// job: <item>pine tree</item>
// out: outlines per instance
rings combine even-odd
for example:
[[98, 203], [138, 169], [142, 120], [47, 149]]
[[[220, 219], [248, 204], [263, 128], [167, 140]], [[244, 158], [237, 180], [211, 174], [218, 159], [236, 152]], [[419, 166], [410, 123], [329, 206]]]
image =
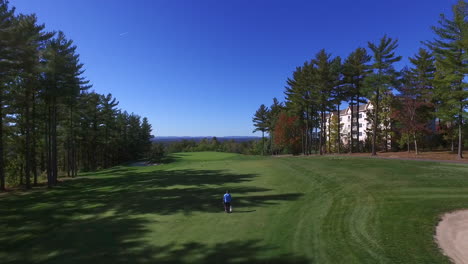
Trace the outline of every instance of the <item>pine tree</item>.
[[264, 134], [266, 130], [267, 132], [268, 120], [268, 115], [269, 109], [263, 103], [258, 110], [256, 112], [252, 120], [254, 124], [255, 128], [253, 132], [261, 131], [262, 133], [262, 155], [264, 155], [264, 148], [265, 150], [264, 141]]
[[466, 81], [466, 76], [468, 73], [468, 62], [467, 58], [468, 46], [468, 3], [462, 0], [460, 0], [452, 7], [453, 15], [453, 19], [449, 19], [444, 15], [440, 15], [439, 27], [432, 27], [438, 38], [426, 43], [430, 49], [434, 52], [437, 62], [436, 86], [438, 98], [440, 103], [439, 111], [446, 116], [453, 116], [458, 126], [458, 158], [463, 159], [463, 132], [462, 130], [464, 118], [468, 104], [468, 87]]
[[413, 66], [413, 67], [409, 69], [411, 75], [411, 79], [414, 81], [414, 85], [412, 89], [411, 95], [417, 98], [426, 102], [431, 102], [434, 98], [434, 80], [436, 68], [435, 67], [435, 59], [433, 55], [425, 49], [420, 48], [417, 54], [414, 55], [414, 57], [410, 57], [409, 60]]
[[92, 87], [86, 79], [82, 76], [84, 73], [83, 65], [79, 60], [79, 56], [76, 52], [76, 46], [70, 46], [70, 54], [68, 57], [68, 65], [67, 84], [64, 89], [65, 91], [65, 96], [64, 101], [65, 107], [64, 112], [67, 108], [69, 113], [64, 113], [68, 122], [68, 130], [66, 134], [67, 141], [66, 146], [67, 158], [66, 156], [67, 164], [67, 176], [76, 177], [78, 172], [77, 155], [77, 135], [76, 130], [78, 129], [80, 120], [79, 110], [77, 109], [81, 94]]
[[115, 107], [120, 103], [116, 99], [112, 97], [112, 94], [107, 94], [107, 96], [101, 95], [100, 97], [101, 111], [102, 123], [104, 127], [104, 150], [102, 154], [102, 163], [104, 168], [110, 167], [110, 157], [111, 151], [110, 153], [111, 143], [111, 134], [113, 129], [115, 125], [115, 117], [117, 113], [117, 109]]
[[[336, 107], [334, 110], [338, 113], [332, 117], [332, 113], [330, 113], [329, 118], [329, 145], [333, 143], [335, 146], [333, 151], [340, 153], [341, 151], [341, 139], [340, 116], [340, 108], [342, 101], [346, 100], [347, 90], [346, 84], [344, 83], [343, 66], [341, 62], [341, 57], [337, 57], [334, 62], [332, 71], [336, 74], [337, 79], [335, 81], [334, 86], [332, 89], [332, 99], [333, 103]], [[336, 125], [333, 129], [337, 130], [336, 136], [332, 138], [332, 130], [331, 126], [335, 126]], [[336, 116], [337, 118], [333, 117]]]
[[273, 144], [274, 138], [274, 129], [275, 127], [280, 114], [284, 107], [282, 103], [278, 101], [278, 99], [277, 98], [273, 98], [273, 103], [270, 107], [270, 111], [268, 112], [268, 116], [267, 131], [269, 135], [270, 139], [270, 151], [273, 156], [274, 153], [274, 148]]
[[368, 97], [374, 99], [373, 104], [373, 111], [372, 150], [372, 155], [376, 155], [376, 143], [378, 128], [380, 124], [379, 116], [381, 111], [380, 107], [381, 95], [391, 87], [395, 82], [396, 72], [393, 67], [393, 63], [397, 62], [401, 60], [401, 56], [396, 56], [394, 52], [398, 46], [397, 41], [390, 38], [385, 35], [378, 43], [367, 42], [369, 47], [373, 53], [373, 63], [372, 65], [373, 73], [368, 76], [366, 80], [367, 84]]
[[[370, 66], [367, 64], [371, 61], [371, 56], [367, 54], [367, 51], [363, 48], [358, 48], [350, 54], [345, 61], [343, 68], [344, 80], [346, 87], [347, 96], [350, 102], [349, 104], [351, 108], [351, 135], [349, 145], [350, 143], [349, 151], [352, 153], [354, 150], [354, 143], [353, 130], [355, 123], [356, 125], [357, 148], [359, 152], [361, 149], [359, 137], [359, 109], [360, 103], [366, 103], [361, 98], [363, 91], [364, 81], [367, 76], [371, 73]], [[354, 110], [358, 110], [355, 112]]]
[[17, 19], [15, 30], [15, 42], [18, 50], [17, 59], [19, 71], [19, 81], [22, 93], [19, 104], [24, 112], [22, 114], [23, 119], [19, 124], [24, 126], [25, 146], [25, 171], [26, 187], [28, 190], [31, 186], [31, 171], [34, 175], [35, 183], [37, 183], [36, 154], [35, 134], [36, 128], [35, 120], [36, 116], [35, 112], [36, 108], [36, 98], [38, 93], [39, 81], [41, 71], [40, 66], [40, 57], [46, 41], [52, 37], [53, 33], [48, 33], [44, 32], [45, 25], [38, 25], [36, 16], [32, 15], [19, 15]]
[[415, 56], [408, 58], [413, 65], [412, 68], [403, 70], [403, 84], [399, 90], [403, 101], [402, 106], [404, 112], [404, 116], [397, 116], [404, 123], [406, 131], [413, 140], [416, 154], [419, 154], [418, 147], [418, 141], [419, 135], [426, 134], [429, 132], [428, 126], [430, 125], [431, 119], [436, 118], [433, 114], [434, 91], [433, 87], [435, 72], [435, 60], [431, 53], [426, 50], [421, 48]]
[[311, 139], [309, 131], [310, 131], [313, 125], [312, 121], [317, 113], [314, 111], [316, 104], [312, 95], [313, 81], [313, 71], [314, 71], [312, 63], [306, 62], [301, 67], [297, 67], [293, 74], [292, 78], [288, 78], [285, 94], [286, 98], [286, 106], [293, 115], [298, 118], [298, 122], [303, 124], [304, 128], [301, 138], [302, 140], [302, 151], [304, 155], [309, 154], [311, 149]]
[[4, 136], [4, 132], [3, 128], [5, 123], [4, 119], [5, 115], [4, 109], [6, 88], [8, 88], [6, 84], [10, 81], [14, 73], [12, 70], [15, 63], [15, 49], [11, 48], [14, 46], [13, 41], [13, 36], [12, 32], [14, 24], [14, 8], [10, 8], [8, 5], [8, 1], [4, 0], [0, 0], [0, 191], [5, 190], [5, 170], [4, 151], [5, 147]]
[[339, 81], [340, 68], [339, 66], [341, 59], [338, 57], [331, 60], [331, 54], [328, 53], [323, 49], [317, 53], [313, 61], [314, 68], [313, 89], [312, 93], [319, 107], [321, 124], [320, 128], [319, 145], [319, 152], [322, 156], [326, 135], [326, 130], [325, 113], [330, 112], [333, 108], [334, 101], [331, 100], [333, 91]]
[[[151, 140], [153, 137], [151, 133], [152, 132], [152, 128], [151, 124], [149, 124], [148, 120], [145, 116], [142, 120], [141, 129], [142, 130], [141, 134], [142, 138], [141, 137], [142, 143], [142, 149], [143, 147], [142, 153], [147, 154], [151, 150], [151, 146], [152, 144]], [[216, 140], [216, 137], [214, 137], [213, 140]]]
[[44, 80], [44, 84], [45, 88], [43, 92], [44, 101], [47, 106], [47, 141], [48, 164], [47, 169], [49, 186], [57, 185], [58, 173], [58, 134], [57, 129], [60, 112], [60, 107], [69, 100], [71, 96], [76, 96], [81, 90], [86, 89], [81, 86], [87, 83], [80, 76], [83, 72], [79, 63], [78, 56], [75, 52], [76, 48], [71, 40], [67, 40], [63, 32], [58, 32], [57, 37], [48, 41], [44, 54], [43, 62], [45, 67]]

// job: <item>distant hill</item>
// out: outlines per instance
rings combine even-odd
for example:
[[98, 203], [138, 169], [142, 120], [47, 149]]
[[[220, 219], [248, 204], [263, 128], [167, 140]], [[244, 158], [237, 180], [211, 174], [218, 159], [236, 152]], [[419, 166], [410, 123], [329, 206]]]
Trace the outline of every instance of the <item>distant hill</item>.
[[[193, 140], [197, 142], [198, 142], [205, 138], [210, 139], [214, 137], [212, 136], [196, 137], [184, 136], [178, 137], [180, 136], [157, 136], [152, 139], [153, 143], [154, 142], [166, 143], [182, 141], [183, 140]], [[225, 137], [216, 137], [218, 141], [222, 142], [224, 141], [233, 140], [237, 142], [243, 142], [248, 141], [257, 140], [261, 139], [261, 137], [251, 136], [227, 136]]]

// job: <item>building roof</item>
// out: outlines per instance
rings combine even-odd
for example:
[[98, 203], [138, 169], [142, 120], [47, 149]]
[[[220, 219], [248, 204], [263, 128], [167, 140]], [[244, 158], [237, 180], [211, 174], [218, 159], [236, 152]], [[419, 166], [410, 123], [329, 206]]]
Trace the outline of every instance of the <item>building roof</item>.
[[[357, 112], [364, 112], [366, 111], [368, 106], [369, 106], [370, 102], [366, 103], [363, 103], [359, 105], [359, 111]], [[340, 110], [340, 116], [348, 115], [347, 114], [348, 110], [351, 110], [350, 107], [347, 107], [347, 108]], [[358, 109], [356, 105], [352, 107], [354, 112]], [[325, 116], [325, 118], [329, 118], [330, 114], [331, 113], [326, 113]], [[338, 112], [336, 111], [330, 112], [334, 115], [337, 115]]]
[[[366, 111], [368, 103], [367, 105], [367, 103], [365, 104], [360, 104], [359, 107], [359, 112], [361, 112]], [[356, 111], [357, 107], [356, 105], [354, 106], [353, 107], [353, 111]]]

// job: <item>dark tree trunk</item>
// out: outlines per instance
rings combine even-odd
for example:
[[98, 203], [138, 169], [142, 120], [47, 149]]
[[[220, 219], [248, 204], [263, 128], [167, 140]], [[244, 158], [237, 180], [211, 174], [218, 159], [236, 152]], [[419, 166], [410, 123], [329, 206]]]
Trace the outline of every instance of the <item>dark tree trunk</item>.
[[[308, 151], [309, 155], [312, 155], [314, 141], [313, 140], [313, 123], [309, 118], [309, 127], [307, 132], [309, 140], [309, 147], [307, 151]], [[312, 118], [310, 114], [309, 117], [310, 118]]]
[[89, 156], [88, 154], [88, 159], [90, 160], [91, 168], [92, 171], [95, 171], [97, 168], [97, 144], [97, 115], [96, 111], [94, 115], [93, 126], [93, 136], [91, 144], [92, 152]]
[[380, 91], [379, 87], [378, 89], [377, 87], [375, 105], [373, 110], [374, 114], [373, 126], [372, 145], [372, 156], [373, 156], [377, 155], [376, 150], [376, 142], [378, 126], [379, 122], [378, 118], [379, 110]]
[[305, 142], [304, 155], [308, 155], [309, 143], [308, 131], [309, 119], [308, 109], [306, 107], [306, 111], [305, 124], [306, 124], [304, 134], [305, 138]]
[[[272, 142], [272, 136], [273, 138], [272, 133], [272, 131], [270, 131], [269, 134], [269, 144], [270, 154], [273, 155]], [[113, 161], [113, 158], [112, 159]]]
[[36, 100], [35, 96], [35, 92], [33, 92], [32, 99], [32, 125], [31, 123], [32, 128], [31, 132], [32, 132], [31, 157], [32, 156], [31, 164], [34, 180], [34, 186], [37, 186], [38, 182], [37, 164], [36, 155], [36, 147], [37, 149], [36, 139], [37, 135], [36, 134], [36, 104], [35, 100]]
[[341, 123], [340, 117], [341, 119], [340, 112], [340, 104], [337, 104], [337, 128], [338, 132], [337, 143], [337, 151], [338, 155], [341, 151], [340, 152], [341, 146], [341, 133], [340, 129]]
[[463, 105], [460, 110], [460, 113], [458, 117], [458, 151], [457, 158], [459, 159], [463, 159], [463, 144], [462, 137], [463, 133], [462, 132], [463, 118], [461, 113], [463, 112]]
[[54, 99], [53, 107], [52, 132], [52, 181], [53, 185], [57, 185], [58, 173], [58, 162], [57, 141], [57, 107]]
[[319, 146], [319, 154], [322, 155], [323, 155], [323, 148], [324, 130], [324, 112], [322, 109], [320, 116], [320, 129]]
[[44, 151], [41, 151], [40, 160], [40, 171], [43, 172], [46, 170], [45, 159]]
[[4, 191], [5, 189], [5, 182], [4, 163], [4, 150], [3, 131], [3, 92], [4, 91], [0, 90], [0, 191]]
[[30, 176], [31, 166], [31, 150], [30, 119], [29, 93], [28, 91], [29, 89], [30, 88], [26, 87], [26, 93], [24, 106], [25, 108], [25, 171], [26, 189], [30, 189], [31, 187], [31, 180]]
[[318, 152], [318, 137], [317, 139], [318, 135], [318, 126], [319, 125], [315, 124], [315, 135], [314, 139], [315, 153], [316, 155]]
[[359, 125], [360, 125], [359, 118], [360, 108], [359, 110], [360, 104], [360, 99], [359, 86], [357, 86], [357, 108], [356, 121], [356, 126], [357, 144], [357, 152], [361, 152], [361, 145], [359, 133], [360, 130]]
[[47, 120], [46, 135], [46, 146], [47, 152], [46, 150], [47, 156], [47, 178], [48, 186], [50, 189], [53, 185], [52, 174], [52, 150], [51, 145], [52, 147], [51, 141], [52, 137], [51, 133], [52, 121], [52, 106], [49, 105], [47, 108], [48, 113], [47, 114]]
[[76, 143], [74, 143], [73, 150], [73, 164], [72, 162], [73, 166], [72, 174], [73, 176], [71, 177], [77, 177], [78, 173], [77, 174], [78, 168], [78, 163], [77, 156]]
[[353, 128], [354, 110], [353, 98], [352, 100], [351, 98], [350, 107], [351, 111], [350, 128], [350, 132], [349, 149], [349, 153], [353, 153], [354, 151], [354, 145]]
[[103, 157], [104, 163], [104, 167], [107, 168], [108, 166], [108, 154], [109, 150], [108, 145], [108, 124], [106, 124], [105, 129], [105, 149]]
[[20, 168], [20, 185], [23, 186], [24, 184], [24, 167], [23, 163], [21, 163]]
[[328, 153], [331, 153], [331, 112], [329, 115], [329, 119], [327, 120], [329, 120], [327, 130], [328, 128]]
[[304, 131], [301, 130], [301, 151], [303, 154], [304, 156], [305, 154], [305, 141], [304, 139], [305, 135]]
[[68, 177], [73, 176], [73, 168], [72, 161], [73, 163], [72, 155], [72, 151], [73, 129], [73, 122], [72, 107], [70, 104], [70, 108], [69, 111], [70, 114], [69, 119], [70, 117], [69, 124], [70, 124], [69, 129], [67, 147], [67, 175]]
[[264, 145], [265, 147], [264, 140], [264, 131], [262, 131], [262, 155], [264, 155]]

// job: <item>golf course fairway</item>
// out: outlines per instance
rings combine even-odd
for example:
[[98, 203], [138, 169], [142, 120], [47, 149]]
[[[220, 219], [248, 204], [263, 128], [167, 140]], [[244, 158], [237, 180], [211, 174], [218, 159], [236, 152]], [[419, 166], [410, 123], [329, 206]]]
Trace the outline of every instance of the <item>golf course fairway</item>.
[[[264, 157], [210, 152], [173, 154], [170, 163], [156, 166], [121, 166], [93, 173], [85, 173], [50, 190], [42, 188], [27, 192], [10, 192], [0, 197], [0, 263], [263, 263], [450, 263], [449, 259], [441, 253], [434, 239], [436, 225], [444, 213], [468, 207], [468, 166], [460, 164], [347, 157], [343, 156], [305, 157]], [[228, 188], [233, 196], [233, 214], [223, 212], [222, 196]]]

